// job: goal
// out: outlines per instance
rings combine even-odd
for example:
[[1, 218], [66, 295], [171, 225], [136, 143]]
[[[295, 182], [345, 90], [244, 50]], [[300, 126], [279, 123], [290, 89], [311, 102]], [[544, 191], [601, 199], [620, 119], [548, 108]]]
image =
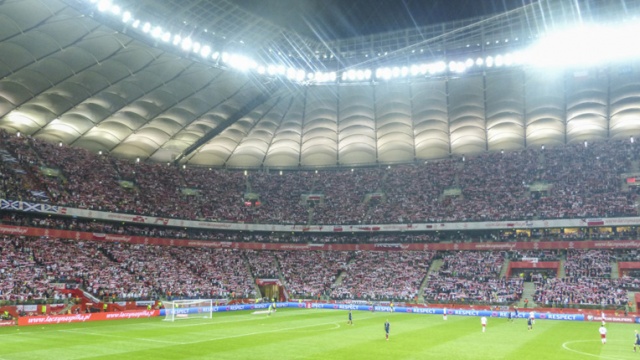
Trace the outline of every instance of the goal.
[[165, 317], [164, 321], [173, 321], [182, 319], [205, 318], [212, 318], [213, 303], [213, 299], [196, 299], [194, 300], [181, 300], [167, 301], [163, 302], [165, 309]]

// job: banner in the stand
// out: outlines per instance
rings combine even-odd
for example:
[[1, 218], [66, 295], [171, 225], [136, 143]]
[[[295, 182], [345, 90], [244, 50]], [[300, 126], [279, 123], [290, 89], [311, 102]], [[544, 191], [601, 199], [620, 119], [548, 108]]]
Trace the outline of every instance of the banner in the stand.
[[5, 210], [46, 213], [101, 220], [164, 226], [219, 230], [248, 231], [283, 232], [295, 232], [304, 233], [308, 232], [329, 233], [343, 232], [362, 233], [397, 232], [412, 232], [482, 230], [507, 229], [564, 228], [603, 226], [635, 226], [640, 225], [640, 217], [564, 219], [482, 222], [456, 222], [397, 224], [374, 224], [352, 225], [333, 224], [329, 225], [287, 225], [231, 223], [193, 220], [185, 220], [99, 211], [43, 204], [37, 204], [19, 201], [0, 199], [0, 209]]
[[640, 248], [640, 240], [592, 241], [569, 242], [565, 241], [490, 243], [471, 243], [399, 244], [400, 247], [395, 246], [386, 247], [379, 244], [311, 244], [265, 243], [194, 240], [159, 238], [135, 236], [102, 234], [54, 229], [32, 228], [7, 225], [0, 225], [0, 234], [7, 234], [19, 236], [48, 237], [84, 241], [102, 241], [165, 246], [177, 246], [200, 247], [227, 249], [280, 250], [303, 251], [307, 250], [322, 251], [352, 251], [356, 250], [371, 251], [454, 251], [458, 250], [463, 251], [527, 250], [538, 249], [544, 250], [563, 249], [617, 249]]
[[35, 325], [43, 325], [67, 323], [71, 323], [108, 320], [127, 319], [142, 318], [155, 316], [159, 316], [159, 310], [132, 310], [130, 311], [108, 312], [81, 314], [57, 315], [31, 316], [19, 317], [18, 321], [18, 325], [22, 326]]

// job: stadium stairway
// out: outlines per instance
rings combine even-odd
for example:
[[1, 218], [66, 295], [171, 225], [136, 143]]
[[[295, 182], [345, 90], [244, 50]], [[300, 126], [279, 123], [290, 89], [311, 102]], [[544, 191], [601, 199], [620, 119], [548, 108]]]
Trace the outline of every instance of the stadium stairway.
[[510, 259], [506, 259], [503, 264], [499, 275], [499, 278], [505, 278], [509, 268], [510, 263]]
[[523, 293], [519, 303], [518, 302], [518, 307], [522, 309], [526, 308], [525, 307], [525, 299], [528, 299], [528, 303], [527, 308], [533, 308], [537, 307], [537, 305], [533, 300], [535, 292], [535, 284], [532, 282], [525, 282], [523, 288]]
[[637, 311], [636, 300], [636, 294], [639, 292], [628, 292], [628, 296], [629, 310], [631, 312], [635, 312]]
[[424, 301], [423, 292], [424, 287], [427, 285], [429, 277], [430, 274], [434, 272], [438, 272], [441, 266], [443, 265], [444, 261], [443, 259], [436, 259], [434, 260], [433, 260], [425, 276], [423, 279], [418, 291], [418, 301], [422, 302]]
[[[341, 284], [342, 282], [344, 277], [347, 275], [347, 271], [346, 270], [342, 270], [338, 275], [336, 278], [336, 279], [332, 285], [332, 288], [336, 286], [342, 285]], [[347, 269], [351, 263], [352, 264], [355, 260], [355, 257], [351, 257], [347, 263]]]
[[560, 262], [558, 272], [558, 277], [560, 278], [564, 278], [566, 277], [565, 266], [565, 259], [560, 259]]
[[611, 273], [610, 275], [611, 279], [617, 279], [620, 277], [619, 274], [619, 269], [617, 261], [612, 261], [611, 264]]

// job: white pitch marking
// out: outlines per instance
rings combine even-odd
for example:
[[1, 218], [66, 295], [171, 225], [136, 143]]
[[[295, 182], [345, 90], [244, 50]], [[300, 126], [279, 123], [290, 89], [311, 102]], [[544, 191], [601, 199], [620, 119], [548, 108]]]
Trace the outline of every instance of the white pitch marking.
[[136, 340], [153, 342], [157, 343], [170, 344], [181, 345], [184, 343], [179, 342], [175, 342], [164, 340], [158, 340], [146, 338], [134, 338], [126, 336], [109, 334], [105, 333], [98, 333], [82, 331], [66, 330], [58, 330], [62, 332], [87, 335], [98, 336], [110, 337], [114, 338], [129, 339]]
[[577, 340], [575, 341], [569, 341], [562, 344], [562, 346], [564, 349], [581, 355], [594, 357], [604, 359], [621, 360], [625, 360], [623, 359], [614, 357], [599, 355], [584, 352], [569, 348], [567, 344], [579, 343], [600, 341], [596, 340]]

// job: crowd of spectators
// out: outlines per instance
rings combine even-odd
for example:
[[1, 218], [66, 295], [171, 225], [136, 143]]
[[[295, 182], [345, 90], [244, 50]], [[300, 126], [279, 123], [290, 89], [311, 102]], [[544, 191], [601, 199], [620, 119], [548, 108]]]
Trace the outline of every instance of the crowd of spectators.
[[443, 262], [438, 271], [430, 273], [428, 283], [424, 290], [425, 301], [451, 302], [478, 301], [488, 303], [509, 303], [519, 300], [523, 291], [523, 278], [501, 278], [500, 274], [505, 261], [503, 252], [484, 252], [467, 251], [444, 254]]
[[[186, 219], [204, 219], [218, 221], [294, 224], [365, 224], [467, 221], [482, 221], [629, 216], [638, 216], [636, 204], [638, 187], [624, 185], [621, 174], [632, 171], [640, 152], [640, 145], [626, 141], [574, 144], [548, 149], [530, 149], [501, 153], [486, 153], [473, 156], [458, 156], [428, 163], [366, 168], [316, 171], [247, 171], [199, 168], [126, 161], [63, 145], [49, 143], [26, 136], [18, 137], [2, 133], [0, 177], [3, 196], [12, 200], [18, 199], [91, 209]], [[34, 197], [32, 191], [43, 195]]]
[[417, 299], [420, 286], [428, 271], [434, 252], [426, 251], [414, 251], [410, 252], [396, 251], [356, 251], [354, 257], [347, 266], [342, 282], [331, 290], [331, 297], [341, 299], [390, 300], [413, 301]]
[[[520, 300], [524, 279], [500, 277], [505, 258], [535, 257], [547, 260], [562, 258], [564, 252], [543, 250], [516, 252], [496, 252], [460, 251], [441, 254], [428, 251], [287, 251], [216, 249], [68, 240], [3, 235], [0, 239], [0, 300], [19, 301], [58, 299], [62, 296], [58, 291], [60, 284], [74, 284], [99, 298], [135, 299], [156, 298], [218, 298], [233, 297], [254, 298], [258, 295], [255, 278], [282, 278], [289, 295], [294, 298], [325, 298], [340, 299], [414, 301], [434, 259], [441, 259], [442, 263], [427, 277], [423, 295], [427, 302], [463, 302], [510, 303]], [[615, 279], [607, 278], [607, 268], [612, 260], [635, 258], [637, 250], [567, 250], [567, 278], [536, 276], [532, 278], [536, 285], [535, 302], [544, 305], [588, 304], [622, 306], [628, 302], [627, 292], [640, 289], [640, 278], [631, 276]]]
[[287, 288], [289, 295], [295, 298], [307, 297], [308, 298], [317, 298], [330, 295], [331, 286], [336, 282], [336, 280], [339, 274], [346, 269], [350, 260], [353, 256], [353, 252], [335, 251], [278, 251], [274, 253], [280, 266]]
[[611, 265], [614, 260], [613, 256], [613, 251], [607, 250], [581, 250], [569, 249], [566, 254], [565, 273], [567, 277], [573, 277], [577, 278], [582, 277], [607, 278], [611, 277]]
[[552, 277], [539, 277], [534, 280], [536, 290], [533, 301], [546, 306], [567, 306], [575, 304], [592, 304], [604, 306], [625, 306], [629, 300], [627, 296], [627, 290], [638, 284], [638, 279], [625, 277], [619, 278], [612, 278], [612, 265], [619, 258], [624, 258], [636, 251], [618, 250], [585, 250], [567, 249], [566, 254], [566, 260], [564, 264], [565, 277], [558, 278]]
[[539, 281], [536, 285], [536, 291], [534, 297], [534, 301], [540, 305], [551, 306], [562, 306], [566, 307], [575, 304], [585, 305], [616, 306], [625, 306], [629, 302], [627, 291], [625, 287], [626, 280], [620, 279], [585, 277], [574, 277], [560, 278], [548, 277]]

